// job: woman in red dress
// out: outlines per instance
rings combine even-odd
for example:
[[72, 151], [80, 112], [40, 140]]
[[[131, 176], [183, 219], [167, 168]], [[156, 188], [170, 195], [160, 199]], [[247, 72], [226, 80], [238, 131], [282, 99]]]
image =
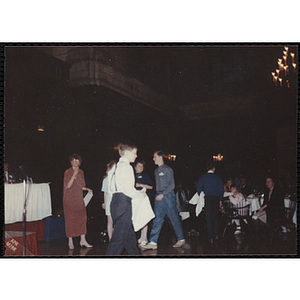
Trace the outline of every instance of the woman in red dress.
[[64, 174], [64, 186], [63, 201], [65, 221], [66, 234], [69, 240], [68, 246], [70, 250], [74, 249], [73, 237], [81, 236], [80, 244], [81, 246], [90, 247], [94, 247], [88, 243], [85, 236], [87, 232], [86, 225], [87, 217], [85, 204], [83, 198], [83, 190], [87, 190], [91, 194], [92, 190], [86, 187], [84, 176], [84, 172], [79, 168], [82, 161], [82, 157], [74, 152], [69, 159], [71, 164], [71, 168], [67, 169]]

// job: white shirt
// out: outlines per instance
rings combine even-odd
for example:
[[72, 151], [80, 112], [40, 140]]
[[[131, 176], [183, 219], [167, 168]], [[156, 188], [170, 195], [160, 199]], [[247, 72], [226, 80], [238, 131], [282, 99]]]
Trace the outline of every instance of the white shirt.
[[120, 158], [116, 166], [113, 167], [108, 173], [108, 189], [111, 194], [118, 192], [124, 193], [127, 196], [131, 198], [139, 197], [140, 196], [140, 192], [135, 189], [135, 181], [134, 172], [132, 167], [128, 159], [124, 157], [120, 157]]

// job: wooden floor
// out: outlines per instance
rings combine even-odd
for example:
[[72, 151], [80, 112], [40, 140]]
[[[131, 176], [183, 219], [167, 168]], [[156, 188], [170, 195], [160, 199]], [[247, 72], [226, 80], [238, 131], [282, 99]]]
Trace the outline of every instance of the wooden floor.
[[[158, 250], [143, 250], [139, 247], [141, 257], [177, 257], [242, 257], [294, 257], [297, 253], [296, 231], [277, 234], [272, 239], [267, 232], [262, 232], [260, 239], [253, 236], [251, 226], [248, 226], [243, 234], [234, 235], [235, 228], [231, 226], [228, 227], [223, 237], [224, 228], [220, 228], [221, 236], [217, 242], [213, 246], [208, 242], [206, 229], [203, 220], [196, 218], [193, 222], [187, 221], [183, 221], [183, 226], [186, 240], [186, 244], [180, 248], [173, 248], [172, 246], [176, 241], [176, 237], [167, 218], [164, 224], [158, 242]], [[79, 244], [79, 238], [74, 239], [75, 250], [68, 250], [68, 242], [67, 238], [58, 239], [47, 242], [43, 241], [38, 242], [38, 257], [97, 257], [102, 258], [109, 257], [105, 255], [108, 243], [106, 232], [95, 220], [89, 220], [87, 239], [89, 243], [93, 245], [93, 248], [81, 248]], [[127, 256], [126, 249], [121, 256]]]

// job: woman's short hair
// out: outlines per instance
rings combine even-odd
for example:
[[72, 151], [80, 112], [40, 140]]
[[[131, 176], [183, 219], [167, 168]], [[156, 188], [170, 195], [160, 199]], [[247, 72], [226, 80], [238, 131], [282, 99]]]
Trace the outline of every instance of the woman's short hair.
[[70, 163], [73, 159], [76, 159], [80, 161], [81, 162], [82, 162], [82, 158], [79, 154], [75, 153], [73, 153], [69, 158]]
[[232, 185], [234, 181], [231, 177], [227, 179], [226, 179], [224, 184], [227, 184], [229, 180], [230, 182], [231, 180]]
[[118, 147], [119, 155], [122, 156], [123, 156], [126, 150], [131, 151], [134, 149], [136, 149], [138, 148], [134, 145], [130, 143], [120, 143]]

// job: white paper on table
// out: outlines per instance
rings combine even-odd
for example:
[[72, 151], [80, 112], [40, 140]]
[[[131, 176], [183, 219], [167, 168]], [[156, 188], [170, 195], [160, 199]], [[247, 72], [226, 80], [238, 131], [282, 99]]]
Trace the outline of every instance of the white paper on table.
[[93, 193], [89, 193], [89, 191], [84, 198], [85, 207], [86, 206], [87, 206], [93, 196]]

